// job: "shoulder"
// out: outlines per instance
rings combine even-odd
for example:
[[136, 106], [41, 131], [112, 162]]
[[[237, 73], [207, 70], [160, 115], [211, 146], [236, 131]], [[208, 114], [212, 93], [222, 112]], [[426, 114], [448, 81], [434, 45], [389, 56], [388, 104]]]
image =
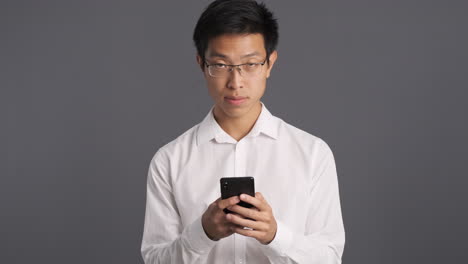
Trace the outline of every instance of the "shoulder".
[[315, 134], [308, 132], [289, 123], [281, 119], [276, 117], [280, 123], [280, 136], [290, 144], [300, 149], [307, 155], [318, 156], [325, 156], [333, 153], [329, 145], [324, 139], [320, 137]]
[[[281, 138], [284, 148], [288, 150], [290, 155], [305, 165], [311, 173], [310, 175], [322, 175], [322, 172], [328, 168], [335, 167], [335, 157], [329, 144], [325, 140], [318, 136], [283, 121], [282, 120], [281, 131]], [[308, 180], [315, 180], [319, 178], [314, 176]]]
[[175, 157], [181, 157], [185, 153], [189, 151], [196, 143], [196, 137], [198, 129], [200, 124], [197, 124], [186, 131], [169, 142], [165, 144], [157, 150], [152, 159], [152, 163], [154, 162], [158, 163], [169, 164], [172, 159], [173, 161]]

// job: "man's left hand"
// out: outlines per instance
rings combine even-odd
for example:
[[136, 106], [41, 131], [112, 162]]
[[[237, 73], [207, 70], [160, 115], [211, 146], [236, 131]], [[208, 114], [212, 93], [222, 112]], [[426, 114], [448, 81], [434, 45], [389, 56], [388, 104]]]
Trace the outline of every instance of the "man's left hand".
[[[234, 232], [246, 236], [256, 238], [261, 244], [269, 244], [275, 237], [277, 229], [277, 224], [271, 208], [260, 192], [257, 192], [254, 197], [244, 194], [240, 195], [240, 200], [255, 206], [251, 208], [246, 208], [238, 205], [234, 205], [227, 208], [235, 214], [230, 213], [226, 215], [226, 219], [237, 226], [232, 227]], [[244, 227], [251, 228], [249, 229], [244, 229]]]

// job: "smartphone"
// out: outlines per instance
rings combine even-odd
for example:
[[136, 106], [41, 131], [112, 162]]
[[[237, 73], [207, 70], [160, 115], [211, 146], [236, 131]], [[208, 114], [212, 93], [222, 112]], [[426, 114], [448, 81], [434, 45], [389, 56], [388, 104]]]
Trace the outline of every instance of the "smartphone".
[[[229, 198], [233, 196], [238, 196], [241, 194], [247, 194], [251, 196], [255, 197], [254, 178], [252, 177], [225, 177], [220, 179], [221, 193], [221, 199], [225, 199]], [[252, 205], [242, 201], [238, 202], [238, 205], [248, 208], [254, 207]], [[230, 213], [231, 211], [224, 209], [224, 213]]]

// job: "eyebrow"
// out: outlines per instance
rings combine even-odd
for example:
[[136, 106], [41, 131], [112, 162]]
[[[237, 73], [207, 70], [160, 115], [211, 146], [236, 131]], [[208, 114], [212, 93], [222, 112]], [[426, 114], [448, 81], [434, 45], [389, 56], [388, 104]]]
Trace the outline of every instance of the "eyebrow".
[[[214, 57], [227, 58], [229, 57], [225, 55], [220, 53], [214, 52], [208, 57]], [[252, 57], [256, 56], [260, 56], [261, 54], [258, 52], [254, 52], [241, 56], [241, 58]]]

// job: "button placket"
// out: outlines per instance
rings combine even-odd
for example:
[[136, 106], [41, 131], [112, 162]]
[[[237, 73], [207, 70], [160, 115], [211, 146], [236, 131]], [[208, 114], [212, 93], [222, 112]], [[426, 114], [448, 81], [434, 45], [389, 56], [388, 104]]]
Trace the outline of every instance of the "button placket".
[[[235, 150], [235, 177], [241, 177], [245, 176], [246, 170], [245, 166], [246, 162], [246, 147], [245, 140], [242, 140], [236, 143]], [[246, 248], [246, 238], [242, 235], [234, 234], [235, 254], [235, 264], [245, 264]]]
[[245, 142], [242, 140], [236, 144], [235, 151], [235, 177], [240, 177], [247, 176], [246, 174], [245, 176], [246, 170], [245, 166], [246, 164], [246, 147]]

